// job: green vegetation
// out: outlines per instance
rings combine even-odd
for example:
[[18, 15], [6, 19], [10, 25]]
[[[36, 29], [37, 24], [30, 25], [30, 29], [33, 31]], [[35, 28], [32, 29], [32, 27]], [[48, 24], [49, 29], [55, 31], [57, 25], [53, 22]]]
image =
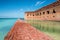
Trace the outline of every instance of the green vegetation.
[[34, 20], [27, 20], [27, 22], [31, 24], [31, 25], [35, 27], [41, 31], [42, 31], [48, 35], [49, 35], [55, 39], [56, 40], [60, 40], [59, 36], [60, 38], [60, 22], [56, 21], [46, 21]]

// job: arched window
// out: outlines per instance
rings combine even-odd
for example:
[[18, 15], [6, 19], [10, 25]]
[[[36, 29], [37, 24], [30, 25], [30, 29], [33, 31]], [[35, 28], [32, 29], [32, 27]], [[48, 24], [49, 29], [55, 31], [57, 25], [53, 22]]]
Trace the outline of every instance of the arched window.
[[57, 13], [56, 12], [53, 8], [53, 13]]
[[34, 14], [33, 15], [34, 17]]
[[42, 13], [45, 14], [45, 12]]
[[36, 13], [36, 16], [40, 15], [38, 14], [40, 13]]
[[47, 11], [47, 14], [49, 14], [49, 11]]
[[53, 17], [55, 17], [54, 15]]
[[41, 11], [40, 14], [41, 16]]

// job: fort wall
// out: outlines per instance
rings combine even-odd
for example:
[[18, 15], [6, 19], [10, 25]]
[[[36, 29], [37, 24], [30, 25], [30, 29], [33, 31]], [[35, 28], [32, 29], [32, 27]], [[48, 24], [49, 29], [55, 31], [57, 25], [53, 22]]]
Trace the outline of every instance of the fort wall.
[[44, 7], [38, 10], [31, 12], [25, 12], [25, 20], [54, 20], [58, 21], [56, 20], [60, 21], [60, 1], [58, 1], [54, 3]]

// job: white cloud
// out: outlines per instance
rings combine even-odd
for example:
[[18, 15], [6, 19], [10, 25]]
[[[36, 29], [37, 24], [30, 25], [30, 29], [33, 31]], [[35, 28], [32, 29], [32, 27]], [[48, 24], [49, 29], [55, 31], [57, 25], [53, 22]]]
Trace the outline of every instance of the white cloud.
[[36, 2], [35, 6], [39, 5], [40, 3], [40, 1]]
[[45, 1], [40, 2], [42, 1], [37, 1], [35, 5], [36, 6], [44, 3]]

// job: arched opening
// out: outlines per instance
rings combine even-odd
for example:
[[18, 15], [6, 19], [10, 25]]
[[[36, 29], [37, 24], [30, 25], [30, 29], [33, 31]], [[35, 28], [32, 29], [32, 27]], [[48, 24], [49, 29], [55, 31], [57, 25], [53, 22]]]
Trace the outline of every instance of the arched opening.
[[55, 9], [53, 9], [53, 13], [56, 13]]
[[41, 16], [41, 11], [40, 14]]
[[55, 17], [54, 15], [53, 17]]
[[45, 14], [45, 12], [42, 13]]
[[47, 14], [49, 14], [49, 11], [47, 11]]
[[26, 15], [29, 16], [29, 14]]
[[34, 17], [34, 14], [33, 15]]
[[40, 15], [38, 14], [40, 13], [36, 13], [36, 16]]

